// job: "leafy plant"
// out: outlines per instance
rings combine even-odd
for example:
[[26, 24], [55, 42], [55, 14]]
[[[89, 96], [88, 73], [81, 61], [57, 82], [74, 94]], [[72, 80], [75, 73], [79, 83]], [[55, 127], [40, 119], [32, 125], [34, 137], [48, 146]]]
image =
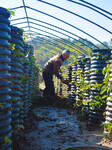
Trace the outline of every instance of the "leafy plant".
[[107, 138], [105, 139], [111, 138], [112, 140], [112, 123], [103, 123], [101, 126], [105, 128], [106, 131], [105, 132], [103, 135], [103, 137]]
[[1, 102], [0, 104], [0, 108], [3, 109], [4, 107], [4, 103]]
[[17, 10], [12, 10], [9, 8], [6, 9], [10, 12], [12, 18], [12, 16], [15, 16], [15, 11]]
[[6, 135], [4, 140], [6, 144], [7, 143], [12, 142], [11, 139], [9, 139]]

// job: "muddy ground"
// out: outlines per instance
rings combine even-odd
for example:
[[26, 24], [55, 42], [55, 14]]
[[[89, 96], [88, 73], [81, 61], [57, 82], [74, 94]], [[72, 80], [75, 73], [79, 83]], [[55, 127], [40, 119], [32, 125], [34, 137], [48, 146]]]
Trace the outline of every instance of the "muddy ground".
[[[28, 116], [25, 121], [24, 126], [22, 126], [19, 143], [15, 148], [15, 150], [64, 150], [68, 148], [73, 147], [77, 145], [87, 145], [91, 146], [92, 145], [97, 146], [95, 145], [103, 146], [112, 150], [112, 142], [108, 140], [103, 139], [102, 135], [103, 133], [103, 129], [101, 128], [94, 129], [90, 128], [88, 128], [87, 123], [86, 121], [80, 121], [76, 112], [71, 109], [64, 106], [63, 108], [59, 107], [62, 103], [58, 105], [55, 104], [50, 106], [48, 103], [43, 104], [43, 101], [41, 104], [42, 99], [41, 97], [37, 97], [36, 99], [36, 103], [34, 102], [32, 109], [29, 111]], [[39, 99], [39, 104], [38, 102]]]

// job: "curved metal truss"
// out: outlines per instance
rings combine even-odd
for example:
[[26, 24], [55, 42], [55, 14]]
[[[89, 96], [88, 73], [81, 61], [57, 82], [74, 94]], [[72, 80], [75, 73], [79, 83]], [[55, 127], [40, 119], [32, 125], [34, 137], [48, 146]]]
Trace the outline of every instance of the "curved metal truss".
[[[30, 43], [34, 45], [35, 48], [37, 48], [37, 43], [43, 45], [44, 45], [46, 41], [51, 47], [54, 42], [54, 41], [49, 39], [55, 39], [60, 40], [61, 44], [60, 46], [55, 40], [56, 47], [60, 49], [64, 50], [63, 44], [72, 49], [73, 51], [72, 50], [73, 55], [77, 55], [77, 53], [81, 54], [85, 54], [88, 52], [87, 51], [83, 46], [91, 50], [96, 48], [100, 48], [95, 44], [97, 43], [101, 45], [105, 48], [109, 48], [105, 43], [100, 40], [98, 34], [95, 34], [97, 31], [100, 35], [102, 32], [106, 36], [111, 37], [112, 31], [111, 32], [112, 18], [112, 13], [109, 11], [96, 5], [84, 0], [63, 0], [60, 2], [56, 0], [52, 1], [53, 0], [19, 0], [15, 2], [14, 0], [10, 0], [10, 2], [7, 0], [4, 2], [0, 0], [2, 7], [9, 8], [10, 6], [10, 9], [16, 11], [15, 16], [11, 18], [11, 24], [19, 27], [24, 29], [25, 33], [29, 36], [28, 43], [30, 40]], [[105, 24], [100, 23], [97, 19], [90, 17], [89, 14], [94, 14], [99, 16], [99, 20], [102, 19], [108, 22], [108, 26]], [[79, 9], [77, 8], [81, 8], [86, 11], [81, 14], [82, 13], [75, 11]], [[91, 31], [84, 25], [88, 23], [91, 27]], [[75, 42], [81, 43], [79, 45], [75, 44], [73, 46], [72, 41], [77, 41]], [[71, 45], [67, 43], [67, 39], [70, 39], [71, 43]], [[78, 18], [79, 23], [74, 23]], [[68, 16], [70, 16], [71, 20], [70, 20]], [[65, 17], [67, 15], [68, 19]]]

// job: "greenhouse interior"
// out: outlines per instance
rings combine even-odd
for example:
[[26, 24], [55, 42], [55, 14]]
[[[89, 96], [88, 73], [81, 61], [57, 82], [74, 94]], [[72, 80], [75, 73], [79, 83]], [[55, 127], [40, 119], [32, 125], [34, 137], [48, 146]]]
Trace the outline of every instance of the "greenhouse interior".
[[0, 150], [112, 150], [112, 66], [112, 0], [100, 0], [96, 1], [90, 0], [22, 0], [0, 0]]

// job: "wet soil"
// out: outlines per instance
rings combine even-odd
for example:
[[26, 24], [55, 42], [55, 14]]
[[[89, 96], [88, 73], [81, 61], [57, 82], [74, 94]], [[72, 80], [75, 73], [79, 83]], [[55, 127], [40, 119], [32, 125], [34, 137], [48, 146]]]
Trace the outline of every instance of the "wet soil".
[[[63, 103], [60, 103], [60, 108], [59, 105], [50, 105], [47, 103], [43, 103], [41, 97], [37, 98], [41, 101], [41, 105], [36, 99], [36, 103], [34, 102], [32, 109], [29, 111], [28, 116], [25, 121], [23, 126], [21, 128], [21, 132], [18, 146], [18, 150], [64, 150], [68, 148], [73, 147], [77, 145], [87, 145], [92, 146], [90, 145], [99, 146], [105, 146], [105, 148], [109, 148], [111, 150], [112, 148], [112, 142], [108, 140], [103, 139], [102, 135], [103, 133], [103, 129], [99, 128], [96, 129], [88, 128], [87, 123], [86, 121], [81, 122], [78, 117], [79, 115], [71, 109], [67, 107], [64, 106], [62, 109], [61, 104], [63, 105]], [[15, 149], [17, 150], [17, 146]]]

